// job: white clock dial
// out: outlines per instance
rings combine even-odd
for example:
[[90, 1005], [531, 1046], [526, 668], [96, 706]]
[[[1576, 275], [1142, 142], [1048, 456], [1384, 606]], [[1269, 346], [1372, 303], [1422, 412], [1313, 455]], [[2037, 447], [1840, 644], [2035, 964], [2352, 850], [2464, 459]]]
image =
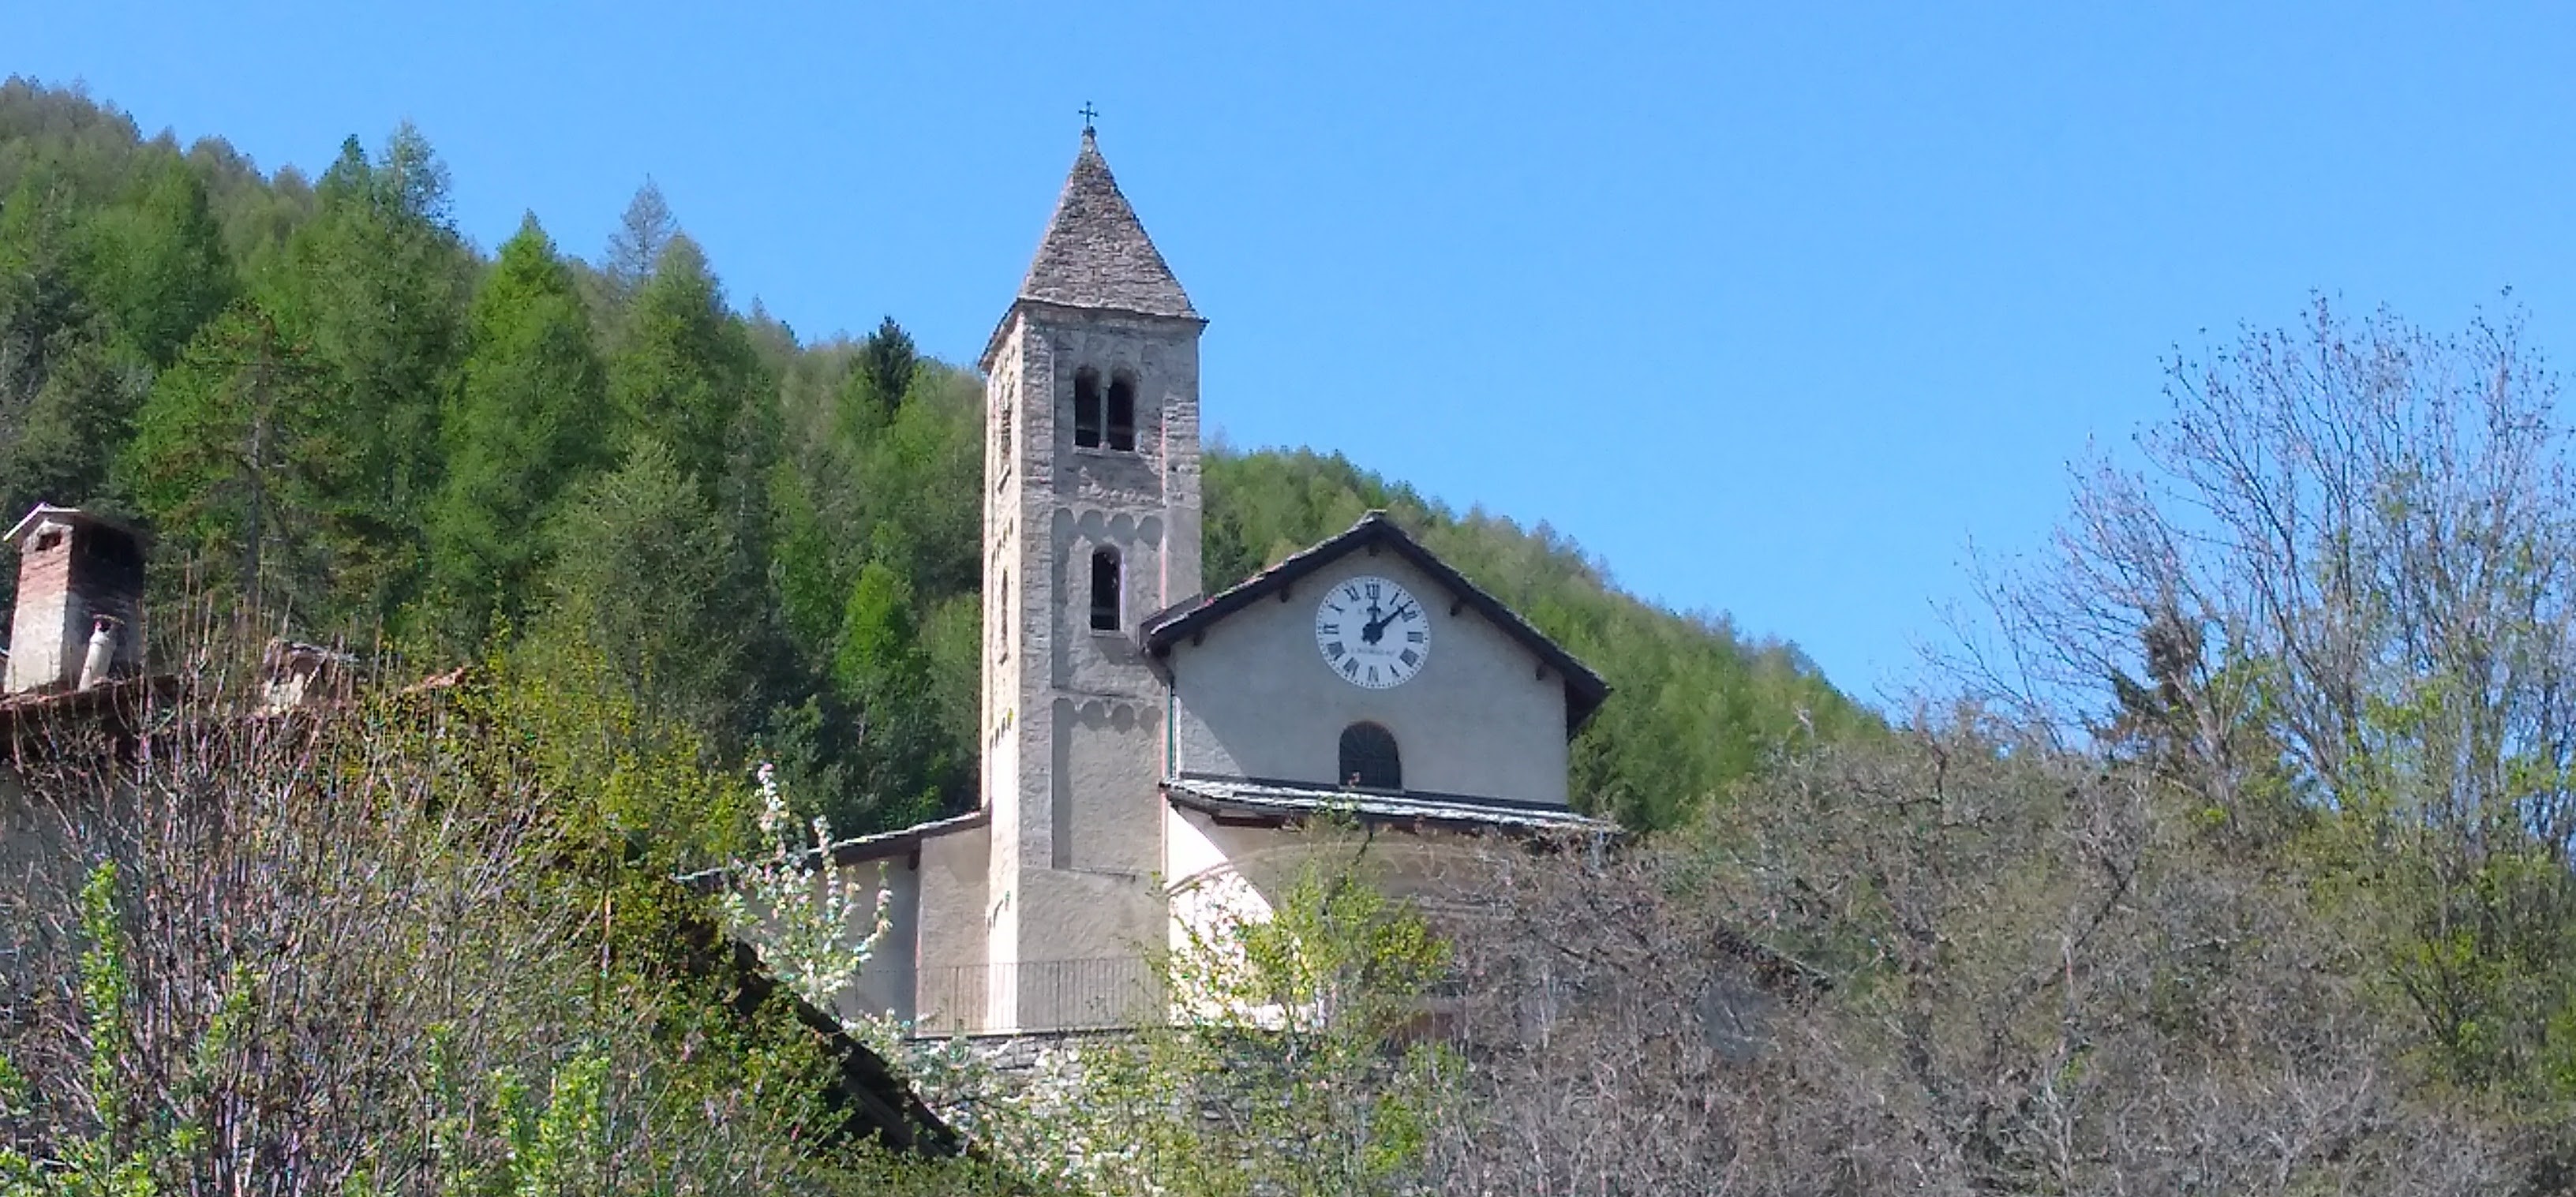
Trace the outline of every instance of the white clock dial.
[[1386, 689], [1405, 682], [1420, 671], [1428, 659], [1430, 622], [1422, 606], [1401, 584], [1378, 576], [1357, 576], [1333, 585], [1318, 603], [1315, 619], [1316, 644], [1327, 666], [1345, 680], [1368, 689]]

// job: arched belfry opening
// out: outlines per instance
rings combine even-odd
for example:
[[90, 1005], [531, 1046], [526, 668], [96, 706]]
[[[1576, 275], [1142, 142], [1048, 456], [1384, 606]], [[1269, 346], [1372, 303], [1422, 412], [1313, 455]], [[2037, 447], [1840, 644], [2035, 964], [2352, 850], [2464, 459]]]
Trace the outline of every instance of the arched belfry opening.
[[1107, 448], [1119, 451], [1134, 451], [1136, 442], [1135, 400], [1137, 387], [1134, 376], [1122, 370], [1113, 375], [1107, 394], [1106, 435]]
[[1115, 632], [1121, 628], [1122, 598], [1121, 562], [1116, 549], [1104, 547], [1095, 550], [1091, 556], [1090, 599], [1089, 623], [1092, 630]]
[[1403, 789], [1400, 751], [1392, 733], [1379, 724], [1364, 721], [1349, 725], [1340, 734], [1338, 775], [1346, 786], [1361, 789], [1399, 791]]
[[1076, 371], [1074, 382], [1074, 442], [1077, 447], [1095, 448], [1102, 446], [1106, 412], [1105, 398], [1098, 370], [1085, 365]]

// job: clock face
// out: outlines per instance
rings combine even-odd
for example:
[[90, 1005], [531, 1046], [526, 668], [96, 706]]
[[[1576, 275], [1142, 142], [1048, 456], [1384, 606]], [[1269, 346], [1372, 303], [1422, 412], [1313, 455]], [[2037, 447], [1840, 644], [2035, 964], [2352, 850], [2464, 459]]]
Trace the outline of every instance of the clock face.
[[1417, 674], [1428, 659], [1430, 625], [1422, 605], [1399, 583], [1377, 576], [1358, 576], [1332, 586], [1318, 604], [1315, 619], [1316, 644], [1326, 663], [1342, 679], [1365, 688], [1384, 689], [1399, 685]]

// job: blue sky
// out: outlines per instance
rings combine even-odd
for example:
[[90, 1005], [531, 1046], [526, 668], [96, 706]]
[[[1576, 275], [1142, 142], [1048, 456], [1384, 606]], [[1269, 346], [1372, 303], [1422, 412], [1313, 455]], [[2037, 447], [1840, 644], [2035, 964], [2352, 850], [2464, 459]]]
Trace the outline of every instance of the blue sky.
[[638, 182], [652, 175], [743, 305], [756, 298], [808, 337], [866, 328], [890, 312], [940, 357], [970, 360], [1009, 299], [1074, 152], [1082, 102], [1097, 102], [1104, 153], [1210, 325], [1203, 359], [1205, 417], [1235, 443], [1334, 449], [1442, 500], [1551, 524], [1606, 560], [1620, 583], [1670, 606], [1728, 611], [1746, 632], [1791, 639], [1863, 698], [1912, 676], [1914, 643], [1942, 637], [1937, 605], [1965, 595], [1964, 548], [2008, 554], [2039, 548], [2089, 442], [2117, 452], [2160, 410], [2160, 362], [2242, 325], [2292, 323], [2314, 291], [2452, 328], [2511, 288], [2544, 348], [2574, 342], [2576, 28], [2540, 6], [2052, 5], [1159, 5], [157, 4], [0, 0], [0, 70], [86, 84], [154, 130], [225, 137], [264, 165], [321, 166], [352, 132], [372, 145], [411, 119], [452, 166], [459, 223], [489, 247], [532, 209], [567, 249], [594, 256]]

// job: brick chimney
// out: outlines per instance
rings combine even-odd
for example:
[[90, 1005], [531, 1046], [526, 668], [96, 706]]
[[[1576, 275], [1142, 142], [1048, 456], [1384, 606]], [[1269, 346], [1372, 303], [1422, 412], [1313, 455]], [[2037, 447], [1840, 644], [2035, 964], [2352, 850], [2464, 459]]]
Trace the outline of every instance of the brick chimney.
[[77, 509], [38, 504], [6, 534], [20, 551], [18, 586], [2, 693], [12, 694], [71, 689], [138, 672], [142, 664], [141, 603], [144, 575], [141, 539], [124, 525]]

